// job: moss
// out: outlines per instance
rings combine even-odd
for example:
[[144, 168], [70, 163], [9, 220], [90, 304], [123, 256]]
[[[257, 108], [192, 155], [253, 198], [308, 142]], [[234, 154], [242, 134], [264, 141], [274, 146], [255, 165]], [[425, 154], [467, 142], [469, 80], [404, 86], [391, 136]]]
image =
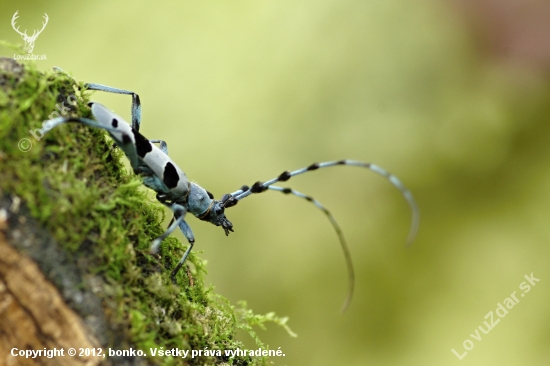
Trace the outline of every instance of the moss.
[[[43, 123], [65, 107], [66, 115], [91, 117], [87, 104], [90, 95], [82, 85], [63, 72], [39, 72], [33, 63], [20, 64], [4, 57], [0, 61], [0, 193], [20, 198], [34, 218], [51, 234], [83, 272], [101, 279], [99, 294], [110, 326], [125, 337], [126, 341], [115, 343], [112, 335], [104, 346], [122, 345], [149, 352], [149, 348], [210, 350], [229, 350], [245, 347], [235, 337], [236, 329], [244, 329], [254, 338], [259, 347], [265, 347], [251, 328], [270, 320], [287, 328], [285, 318], [279, 318], [271, 313], [264, 316], [255, 315], [242, 303], [236, 307], [204, 285], [205, 263], [192, 252], [188, 261], [193, 264], [178, 274], [176, 286], [170, 282], [169, 274], [186, 247], [173, 236], [164, 240], [160, 255], [154, 256], [148, 252], [152, 240], [164, 231], [161, 225], [165, 212], [163, 207], [149, 198], [139, 179], [124, 168], [124, 154], [116, 147], [105, 132], [78, 124], [67, 124], [45, 133], [41, 129]], [[148, 361], [158, 365], [199, 364], [270, 365], [267, 358], [243, 356], [234, 358], [211, 356], [184, 360], [178, 357], [148, 357]], [[84, 280], [81, 286], [90, 287]]]

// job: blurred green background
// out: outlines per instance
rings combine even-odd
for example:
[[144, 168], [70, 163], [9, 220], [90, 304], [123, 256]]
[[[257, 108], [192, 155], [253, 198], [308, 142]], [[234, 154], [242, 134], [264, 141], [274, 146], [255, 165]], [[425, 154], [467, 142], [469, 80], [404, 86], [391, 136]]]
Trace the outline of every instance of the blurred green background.
[[[410, 210], [397, 190], [377, 174], [350, 167], [334, 167], [289, 180], [291, 187], [316, 197], [334, 213], [348, 240], [357, 271], [356, 295], [347, 314], [339, 313], [347, 288], [346, 269], [336, 236], [324, 215], [305, 201], [271, 192], [249, 198], [227, 212], [236, 232], [226, 238], [221, 229], [190, 218], [197, 241], [196, 249], [209, 263], [207, 280], [234, 303], [244, 299], [257, 314], [273, 311], [290, 317], [290, 327], [300, 336], [291, 338], [276, 325], [258, 333], [273, 349], [281, 348], [287, 356], [273, 360], [279, 365], [548, 365], [550, 354], [550, 268], [550, 227], [548, 223], [550, 196], [550, 12], [546, 3], [534, 0], [500, 5], [490, 1], [313, 1], [109, 2], [4, 1], [0, 9], [0, 39], [22, 44], [9, 22], [18, 9], [20, 30], [39, 28], [45, 11], [50, 22], [37, 40], [33, 54], [47, 54], [47, 61], [36, 61], [45, 70], [57, 65], [80, 79], [136, 91], [144, 104], [142, 131], [148, 138], [167, 140], [171, 156], [188, 176], [219, 197], [241, 186], [319, 161], [347, 158], [374, 162], [399, 176], [416, 197], [422, 214], [418, 238], [410, 249], [404, 246], [410, 222]], [[494, 328], [479, 341], [470, 337], [491, 310], [516, 290], [520, 301]], [[129, 119], [130, 97], [95, 93], [94, 98]], [[532, 272], [540, 281], [523, 297], [519, 297], [521, 281]], [[475, 345], [461, 360], [451, 351], [463, 354], [467, 338]], [[14, 52], [2, 47], [3, 56]]]

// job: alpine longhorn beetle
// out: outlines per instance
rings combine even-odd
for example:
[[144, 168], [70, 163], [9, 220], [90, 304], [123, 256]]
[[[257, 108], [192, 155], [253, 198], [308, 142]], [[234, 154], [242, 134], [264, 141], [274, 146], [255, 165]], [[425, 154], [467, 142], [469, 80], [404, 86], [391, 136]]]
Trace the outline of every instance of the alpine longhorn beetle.
[[[292, 171], [285, 171], [275, 178], [263, 182], [257, 181], [251, 186], [243, 186], [235, 192], [223, 195], [220, 200], [215, 200], [212, 194], [197, 184], [189, 181], [183, 171], [169, 158], [167, 144], [162, 140], [149, 140], [139, 133], [141, 118], [141, 105], [139, 96], [134, 92], [88, 82], [84, 87], [88, 90], [102, 91], [111, 93], [131, 95], [132, 99], [131, 114], [132, 121], [131, 126], [119, 116], [101, 104], [93, 102], [88, 103], [95, 120], [81, 117], [58, 117], [45, 122], [44, 126], [47, 131], [59, 125], [69, 122], [76, 122], [106, 130], [126, 155], [135, 173], [141, 177], [144, 185], [155, 191], [157, 200], [170, 209], [174, 216], [166, 231], [151, 243], [151, 253], [156, 254], [162, 241], [178, 227], [189, 242], [189, 246], [176, 266], [171, 273], [171, 280], [175, 282], [175, 276], [182, 267], [195, 243], [194, 234], [185, 219], [186, 213], [190, 213], [201, 220], [209, 222], [224, 229], [226, 235], [233, 231], [233, 224], [225, 217], [225, 209], [235, 206], [238, 202], [252, 194], [260, 193], [270, 189], [302, 198], [312, 203], [327, 216], [338, 236], [347, 266], [349, 287], [347, 296], [342, 309], [344, 311], [350, 303], [353, 294], [355, 277], [350, 253], [342, 231], [331, 213], [317, 200], [295, 190], [273, 185], [278, 182], [284, 182], [297, 175], [323, 168], [340, 165], [356, 166], [368, 169], [384, 177], [402, 193], [412, 210], [412, 221], [407, 241], [408, 245], [412, 243], [416, 235], [419, 223], [419, 211], [412, 194], [397, 177], [375, 164], [352, 160], [342, 160], [318, 163], [314, 163], [306, 167]], [[57, 72], [62, 70], [56, 67]]]

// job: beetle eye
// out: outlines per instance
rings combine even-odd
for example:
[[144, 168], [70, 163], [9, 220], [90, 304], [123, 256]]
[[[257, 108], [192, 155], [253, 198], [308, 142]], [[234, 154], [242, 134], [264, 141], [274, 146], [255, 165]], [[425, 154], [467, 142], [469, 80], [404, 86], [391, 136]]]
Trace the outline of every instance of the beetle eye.
[[224, 208], [223, 207], [219, 207], [215, 209], [216, 216], [217, 215], [219, 215], [223, 213], [224, 212]]

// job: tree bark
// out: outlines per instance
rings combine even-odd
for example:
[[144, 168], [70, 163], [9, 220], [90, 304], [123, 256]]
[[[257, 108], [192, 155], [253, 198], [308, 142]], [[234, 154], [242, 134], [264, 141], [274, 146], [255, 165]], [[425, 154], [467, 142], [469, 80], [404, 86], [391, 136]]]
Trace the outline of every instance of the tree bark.
[[[45, 277], [36, 263], [28, 257], [20, 253], [10, 245], [4, 234], [0, 232], [0, 353], [0, 365], [99, 365], [104, 358], [78, 355], [79, 349], [92, 349], [100, 346], [97, 340], [75, 312], [67, 306], [59, 291]], [[50, 358], [44, 355], [34, 358], [26, 358], [20, 354], [26, 350], [48, 350]], [[68, 352], [71, 347], [78, 353], [73, 357], [69, 356]], [[52, 357], [51, 350], [56, 350], [56, 357]]]

